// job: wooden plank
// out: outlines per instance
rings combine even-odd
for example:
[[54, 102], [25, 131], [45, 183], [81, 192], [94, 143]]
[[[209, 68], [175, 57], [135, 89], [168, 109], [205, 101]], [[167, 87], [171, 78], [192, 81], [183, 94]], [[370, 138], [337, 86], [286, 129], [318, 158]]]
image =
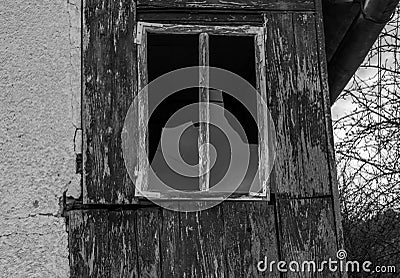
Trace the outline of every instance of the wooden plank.
[[[337, 260], [336, 254], [337, 250], [335, 229], [334, 214], [331, 198], [327, 198], [295, 199], [287, 199], [279, 200], [278, 205], [278, 209], [280, 225], [280, 239], [279, 239], [282, 257], [281, 259], [288, 264], [292, 261], [297, 261], [300, 265], [305, 261], [314, 261], [319, 269], [321, 266], [321, 261]], [[288, 271], [286, 277], [340, 277], [340, 272], [330, 272], [326, 264], [322, 272], [298, 272]]]
[[181, 257], [182, 249], [186, 247], [182, 245], [180, 231], [180, 212], [167, 210], [162, 210], [162, 223], [160, 239], [160, 253], [162, 260], [161, 270], [163, 277], [168, 277], [181, 278], [181, 266], [182, 264]]
[[[278, 260], [273, 206], [263, 203], [238, 203], [230, 202], [228, 206], [220, 205], [204, 211], [191, 213], [172, 212], [155, 208], [145, 208], [129, 211], [88, 210], [68, 212], [68, 224], [71, 270], [71, 277], [224, 277], [243, 277], [246, 273], [252, 277], [279, 277], [274, 273], [260, 273], [257, 269], [257, 263], [266, 256], [271, 260]], [[227, 209], [228, 216], [226, 219], [223, 208]]]
[[122, 212], [102, 210], [75, 210], [67, 213], [69, 242], [71, 277], [137, 277], [137, 267], [136, 246], [135, 227], [134, 223], [135, 212]]
[[267, 204], [266, 202], [254, 203], [249, 202], [245, 203], [228, 202], [223, 204], [225, 232], [225, 249], [227, 264], [227, 277], [280, 277], [276, 270], [272, 272], [258, 272], [257, 265], [259, 261], [264, 260], [265, 256], [270, 260], [274, 260], [278, 261], [278, 247], [274, 216], [274, 210], [273, 206]]
[[291, 192], [293, 187], [298, 189], [299, 185], [298, 177], [299, 175], [296, 165], [300, 165], [299, 152], [297, 149], [297, 127], [292, 120], [292, 106], [295, 107], [297, 103], [293, 96], [296, 94], [295, 79], [295, 74], [293, 73], [294, 57], [294, 38], [292, 26], [292, 13], [283, 14], [267, 13], [266, 16], [267, 23], [266, 40], [266, 72], [268, 103], [268, 107], [272, 115], [276, 130], [277, 147], [276, 152], [276, 158], [271, 178], [271, 192]]
[[134, 98], [136, 91], [136, 49], [133, 39], [135, 21], [135, 2], [127, 0], [118, 2], [112, 1], [91, 1], [87, 0], [84, 4], [84, 16], [83, 69], [84, 88], [82, 103], [83, 112], [84, 170], [83, 197], [84, 203], [132, 203], [134, 195], [134, 186], [127, 173], [124, 163], [121, 144], [121, 133], [126, 113]]
[[324, 196], [331, 194], [329, 175], [330, 171], [327, 150], [325, 118], [320, 81], [319, 61], [316, 36], [315, 15], [307, 13], [281, 14], [268, 13], [266, 17], [268, 21], [267, 38], [267, 84], [269, 101], [268, 102], [276, 128], [277, 136], [277, 154], [275, 162], [273, 188], [279, 193], [297, 197]]
[[217, 278], [230, 276], [225, 276], [225, 265], [224, 248], [223, 244], [224, 240], [223, 217], [221, 205], [199, 212], [183, 213], [180, 214], [180, 243], [182, 247], [180, 255], [180, 277], [213, 277]]
[[81, 211], [71, 211], [67, 213], [67, 221], [68, 241], [69, 257], [70, 273], [70, 277], [87, 277], [88, 269], [85, 263], [85, 257], [80, 254], [83, 252], [84, 245], [83, 247], [84, 242], [82, 239], [85, 227], [83, 220], [83, 216]]
[[201, 33], [199, 37], [199, 61], [200, 65], [199, 80], [199, 97], [200, 101], [199, 108], [199, 119], [200, 123], [199, 128], [199, 159], [200, 189], [202, 191], [209, 191], [210, 171], [210, 152], [209, 145], [210, 137], [209, 124], [210, 120], [209, 101], [209, 35], [206, 33]]
[[263, 16], [259, 13], [251, 13], [239, 14], [231, 13], [205, 12], [173, 12], [163, 13], [162, 10], [157, 10], [155, 11], [152, 10], [148, 11], [138, 11], [137, 17], [138, 21], [161, 23], [165, 23], [194, 24], [203, 25], [207, 24], [216, 25], [242, 25], [247, 24], [255, 26], [262, 26], [263, 22]]
[[138, 266], [138, 273], [140, 273], [140, 277], [161, 277], [161, 261], [162, 259], [160, 255], [160, 231], [162, 223], [160, 215], [161, 209], [155, 208], [145, 208], [137, 211], [137, 244]]
[[137, 0], [138, 8], [141, 9], [163, 8], [176, 9], [180, 8], [183, 9], [221, 9], [244, 10], [278, 10], [282, 11], [293, 10], [314, 10], [314, 0], [299, 0], [295, 1], [287, 0], [271, 0], [267, 1], [259, 0], [204, 0], [200, 1], [196, 0]]
[[275, 213], [274, 206], [270, 205], [266, 202], [261, 202], [257, 203], [248, 203], [247, 207], [248, 217], [249, 217], [250, 231], [251, 246], [252, 264], [252, 275], [249, 277], [281, 277], [276, 268], [271, 273], [270, 271], [262, 272], [257, 269], [258, 263], [266, 257], [268, 261], [279, 261], [278, 240], [277, 230], [275, 222]]
[[[224, 277], [225, 267], [225, 261], [223, 245], [224, 241], [224, 231], [223, 212], [221, 206], [217, 206], [212, 208], [199, 212], [197, 217], [195, 218], [201, 221], [200, 239], [199, 243], [204, 245], [202, 249], [204, 260], [202, 264], [205, 266], [206, 277]], [[183, 223], [181, 220], [181, 228]], [[191, 215], [194, 217], [194, 214]]]
[[250, 222], [248, 217], [247, 206], [245, 203], [223, 203], [224, 218], [225, 226], [225, 246], [227, 262], [227, 277], [249, 277], [253, 271], [253, 261], [251, 255], [251, 251]]
[[138, 264], [137, 254], [136, 225], [135, 226], [136, 219], [136, 215], [135, 211], [113, 211], [108, 213], [108, 229], [107, 231], [110, 244], [108, 252], [109, 258], [110, 277], [138, 277], [138, 272], [137, 268]]
[[[328, 71], [327, 66], [328, 60], [325, 47], [324, 26], [322, 5], [321, 0], [316, 1], [317, 13], [316, 23], [317, 27], [318, 49], [319, 59], [320, 63], [321, 83], [324, 105], [325, 120], [327, 136], [327, 145], [329, 157], [330, 177], [335, 220], [337, 243], [339, 249], [344, 249], [344, 243], [341, 212], [338, 187], [337, 172], [335, 160], [335, 156], [333, 132], [330, 104], [330, 96], [328, 84]], [[341, 277], [347, 278], [347, 273], [343, 272]]]
[[257, 270], [257, 263], [267, 255], [268, 260], [278, 260], [277, 240], [274, 217], [274, 208], [265, 202], [255, 203], [237, 203], [232, 202], [222, 204], [204, 211], [191, 213], [184, 213], [163, 211], [163, 223], [161, 243], [161, 253], [163, 274], [167, 277], [279, 277], [278, 272], [264, 273]]
[[319, 195], [331, 195], [331, 189], [329, 159], [327, 141], [326, 116], [324, 104], [323, 94], [321, 86], [318, 50], [318, 41], [316, 31], [316, 19], [314, 14], [300, 13], [294, 15], [293, 19], [296, 50], [296, 71], [298, 95], [297, 115], [299, 116], [300, 133], [296, 135], [299, 136], [302, 162], [300, 170], [302, 174], [300, 183], [302, 187], [298, 189], [298, 195], [304, 196]]
[[108, 216], [106, 212], [101, 210], [99, 211], [89, 211], [84, 219], [84, 222], [86, 219], [86, 225], [84, 226], [82, 239], [85, 241], [83, 251], [86, 260], [86, 264], [85, 264], [88, 269], [88, 277], [109, 276], [109, 258], [110, 254], [108, 251], [109, 249], [110, 239], [108, 236], [109, 229]]

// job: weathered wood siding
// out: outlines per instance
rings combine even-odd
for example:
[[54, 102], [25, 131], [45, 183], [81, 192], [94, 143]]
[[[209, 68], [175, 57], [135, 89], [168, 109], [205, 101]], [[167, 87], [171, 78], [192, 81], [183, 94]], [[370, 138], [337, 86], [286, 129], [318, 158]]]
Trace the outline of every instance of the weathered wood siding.
[[[238, 203], [230, 202], [204, 211], [193, 213], [185, 213], [173, 212], [156, 208], [142, 208], [135, 210], [112, 211], [106, 210], [73, 210], [68, 213], [68, 224], [71, 271], [71, 277], [258, 277], [257, 264], [259, 260], [267, 256], [269, 260], [278, 260], [278, 250], [275, 225], [274, 206], [263, 203]], [[280, 277], [275, 272], [270, 277]]]
[[[268, 103], [277, 132], [277, 156], [270, 180], [272, 191], [270, 202], [225, 202], [206, 211], [191, 213], [174, 212], [155, 207], [123, 206], [133, 203], [134, 188], [127, 175], [122, 157], [120, 134], [125, 114], [136, 92], [136, 50], [133, 40], [135, 18], [157, 22], [193, 22], [193, 13], [182, 13], [175, 17], [171, 13], [159, 14], [161, 8], [239, 8], [233, 1], [204, 1], [203, 6], [193, 1], [138, 1], [138, 12], [134, 1], [85, 1], [84, 6], [85, 38], [83, 51], [84, 57], [83, 125], [84, 129], [84, 209], [74, 209], [67, 212], [71, 269], [71, 277], [282, 277], [277, 273], [260, 273], [256, 264], [266, 256], [270, 260], [312, 260], [335, 259], [336, 250], [341, 246], [341, 234], [338, 211], [328, 94], [319, 2], [314, 7], [314, 1], [241, 1], [253, 13], [232, 15], [220, 10], [213, 15], [203, 11], [198, 15], [208, 22], [230, 22], [236, 18], [262, 25], [265, 18], [267, 27], [266, 48], [266, 83]], [[341, 277], [338, 273], [310, 273], [308, 277]], [[287, 273], [283, 277], [305, 277], [303, 273]], [[256, 8], [260, 4], [260, 13]]]
[[83, 95], [82, 100], [83, 122], [83, 147], [84, 170], [83, 177], [84, 182], [83, 191], [84, 203], [124, 203], [131, 202], [134, 195], [134, 187], [126, 171], [121, 145], [121, 133], [126, 113], [134, 98], [136, 91], [136, 48], [133, 40], [135, 21], [135, 1], [110, 1], [84, 0], [83, 36]]
[[282, 0], [270, 0], [266, 1], [262, 0], [204, 0], [200, 1], [196, 0], [137, 0], [138, 8], [145, 9], [178, 9], [212, 9], [251, 10], [278, 10], [282, 11], [295, 10], [309, 10], [311, 11], [315, 9], [314, 0], [298, 0], [294, 1]]
[[312, 13], [276, 13], [268, 15], [266, 55], [267, 71], [267, 86], [269, 93], [269, 105], [277, 133], [277, 154], [274, 167], [275, 177], [273, 184], [273, 188], [275, 192], [293, 197], [306, 197], [325, 196], [331, 194], [331, 186], [327, 142], [324, 100], [323, 91], [321, 87], [321, 78], [320, 63], [318, 55], [318, 42], [316, 32], [316, 16]]

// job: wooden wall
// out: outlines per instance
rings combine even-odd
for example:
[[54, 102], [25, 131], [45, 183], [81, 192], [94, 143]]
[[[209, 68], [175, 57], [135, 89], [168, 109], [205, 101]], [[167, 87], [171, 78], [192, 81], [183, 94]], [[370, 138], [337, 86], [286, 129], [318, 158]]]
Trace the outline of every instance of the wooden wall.
[[[71, 273], [72, 277], [340, 277], [340, 273], [262, 273], [257, 270], [257, 263], [267, 255], [269, 261], [312, 260], [321, 261], [330, 258], [334, 259], [342, 244], [332, 137], [320, 3], [309, 0], [297, 1], [284, 0], [262, 1], [232, 0], [228, 1], [208, 0], [201, 5], [197, 1], [169, 0], [143, 0], [135, 1], [86, 0], [84, 4], [83, 65], [83, 104], [84, 162], [83, 205], [72, 207], [67, 213]], [[133, 185], [126, 172], [122, 155], [120, 135], [125, 115], [136, 93], [136, 48], [133, 43], [134, 25], [137, 18], [155, 21], [188, 21], [237, 23], [238, 18], [256, 24], [267, 22], [266, 61], [268, 103], [277, 131], [277, 156], [270, 181], [272, 197], [270, 202], [225, 202], [208, 210], [194, 213], [173, 212], [154, 206], [139, 206], [134, 204]], [[199, 9], [196, 18], [187, 9]], [[163, 15], [159, 12], [168, 7], [170, 13]]]

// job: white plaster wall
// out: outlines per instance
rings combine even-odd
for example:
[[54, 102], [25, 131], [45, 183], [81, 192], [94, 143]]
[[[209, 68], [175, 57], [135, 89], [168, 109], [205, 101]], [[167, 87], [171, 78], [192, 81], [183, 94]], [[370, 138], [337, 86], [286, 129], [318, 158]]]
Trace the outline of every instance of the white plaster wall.
[[79, 176], [75, 174], [74, 136], [76, 128], [80, 127], [79, 105], [80, 83], [80, 1], [66, 0], [14, 0], [0, 2], [0, 277], [69, 277], [67, 234], [64, 220], [60, 215], [60, 207], [59, 200], [65, 190], [70, 190], [70, 195], [79, 196]]

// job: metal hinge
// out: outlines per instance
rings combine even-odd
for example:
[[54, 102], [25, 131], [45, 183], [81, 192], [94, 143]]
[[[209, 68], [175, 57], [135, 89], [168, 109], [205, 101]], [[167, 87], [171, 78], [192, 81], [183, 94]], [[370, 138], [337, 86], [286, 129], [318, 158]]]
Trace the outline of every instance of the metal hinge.
[[82, 144], [83, 140], [82, 133], [82, 129], [77, 129], [75, 130], [74, 141], [74, 150], [76, 157], [76, 172], [77, 174], [81, 174], [83, 171], [83, 154], [82, 156], [83, 150]]
[[138, 22], [136, 25], [135, 30], [136, 28], [135, 32], [135, 36], [134, 43], [137, 44], [141, 44], [144, 28], [144, 24], [142, 22]]

